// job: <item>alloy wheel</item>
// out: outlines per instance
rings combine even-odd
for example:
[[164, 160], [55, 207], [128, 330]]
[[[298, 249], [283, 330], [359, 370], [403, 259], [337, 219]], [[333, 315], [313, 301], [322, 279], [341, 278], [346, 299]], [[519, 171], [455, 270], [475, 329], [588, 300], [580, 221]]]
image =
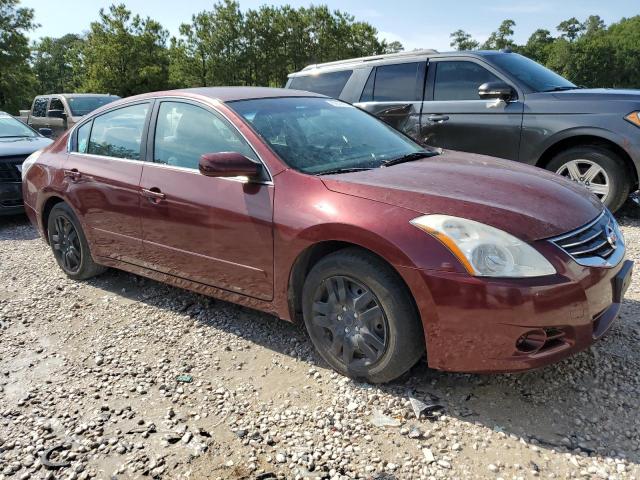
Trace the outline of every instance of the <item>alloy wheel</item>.
[[327, 353], [331, 355], [348, 369], [356, 369], [373, 365], [383, 356], [387, 348], [389, 333], [388, 321], [378, 299], [366, 286], [355, 280], [344, 276], [333, 276], [325, 279], [317, 289], [312, 309], [312, 323], [314, 332]]
[[79, 237], [75, 227], [71, 221], [63, 215], [60, 215], [55, 218], [54, 225], [54, 229], [51, 233], [51, 242], [55, 255], [65, 270], [69, 273], [75, 273], [80, 269], [82, 257], [82, 250]]
[[598, 197], [603, 203], [606, 201], [610, 191], [610, 182], [609, 177], [604, 169], [599, 165], [591, 160], [583, 159], [575, 159], [564, 164], [555, 172], [583, 185]]

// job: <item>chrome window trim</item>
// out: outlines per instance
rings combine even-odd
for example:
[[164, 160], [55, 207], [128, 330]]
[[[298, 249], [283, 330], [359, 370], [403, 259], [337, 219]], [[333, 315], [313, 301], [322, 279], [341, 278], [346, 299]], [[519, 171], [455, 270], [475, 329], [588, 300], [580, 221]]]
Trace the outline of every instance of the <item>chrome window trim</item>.
[[[122, 161], [132, 163], [138, 163], [143, 165], [141, 166], [151, 166], [173, 170], [181, 171], [193, 174], [202, 175], [199, 170], [185, 167], [175, 166], [163, 164], [156, 162], [148, 162], [143, 160], [139, 160], [123, 158], [92, 154], [87, 154], [76, 152], [69, 152], [69, 155], [84, 157], [89, 157], [99, 159], [114, 161]], [[263, 181], [250, 180], [246, 177], [211, 177], [225, 180], [238, 182], [248, 184], [273, 185], [273, 180]]]

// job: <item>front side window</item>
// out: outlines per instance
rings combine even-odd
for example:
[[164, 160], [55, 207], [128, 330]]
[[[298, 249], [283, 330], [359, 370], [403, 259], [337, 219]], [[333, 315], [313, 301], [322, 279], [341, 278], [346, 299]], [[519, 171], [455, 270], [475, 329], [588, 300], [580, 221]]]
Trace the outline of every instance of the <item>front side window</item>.
[[44, 117], [46, 116], [48, 100], [47, 98], [37, 98], [34, 102], [32, 115], [35, 117]]
[[343, 89], [353, 72], [352, 70], [346, 70], [344, 71], [332, 72], [294, 77], [291, 82], [289, 88], [317, 93], [336, 98], [339, 97]]
[[238, 132], [225, 121], [207, 109], [191, 104], [179, 102], [167, 102], [161, 103], [156, 124], [154, 143], [154, 162], [186, 168], [198, 169], [200, 157], [205, 153], [238, 152], [256, 161], [257, 157], [251, 148]]
[[64, 111], [64, 106], [61, 100], [57, 98], [52, 98], [49, 105], [49, 111], [56, 110], [60, 111]]
[[467, 61], [450, 61], [437, 63], [434, 90], [434, 100], [441, 101], [481, 100], [478, 91], [480, 86], [485, 83], [490, 82], [500, 82], [501, 80], [496, 76], [483, 67], [475, 63]]
[[421, 101], [423, 92], [425, 63], [420, 62], [391, 65], [378, 66], [375, 73], [375, 83], [373, 93], [373, 98], [376, 102], [399, 101]]
[[246, 100], [226, 103], [242, 116], [289, 166], [305, 173], [319, 174], [340, 169], [362, 169], [377, 168], [383, 165], [386, 161], [425, 151], [422, 147], [376, 118], [346, 103], [324, 98], [287, 97], [281, 98]]
[[112, 157], [139, 160], [142, 141], [142, 135], [149, 104], [145, 103], [122, 108], [100, 115], [94, 119], [88, 146], [87, 153]]

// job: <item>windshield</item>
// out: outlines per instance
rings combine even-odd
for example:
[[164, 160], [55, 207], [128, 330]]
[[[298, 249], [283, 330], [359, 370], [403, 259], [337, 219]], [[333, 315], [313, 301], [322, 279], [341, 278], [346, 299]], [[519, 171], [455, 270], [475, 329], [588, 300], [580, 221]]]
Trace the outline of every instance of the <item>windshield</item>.
[[116, 96], [108, 96], [73, 97], [66, 97], [73, 116], [83, 116], [102, 106], [121, 98]]
[[320, 98], [286, 97], [282, 98], [259, 99], [230, 102], [227, 104], [241, 115], [266, 141], [277, 154], [291, 167], [305, 173], [318, 174], [340, 171], [376, 168], [391, 160], [422, 152], [427, 156], [433, 154], [377, 119], [348, 104], [335, 100]]
[[519, 80], [534, 91], [539, 92], [578, 88], [574, 84], [552, 71], [530, 59], [515, 53], [497, 53], [486, 57], [488, 60], [504, 70]]
[[39, 135], [36, 132], [18, 120], [10, 116], [0, 116], [0, 138], [17, 137], [35, 137]]

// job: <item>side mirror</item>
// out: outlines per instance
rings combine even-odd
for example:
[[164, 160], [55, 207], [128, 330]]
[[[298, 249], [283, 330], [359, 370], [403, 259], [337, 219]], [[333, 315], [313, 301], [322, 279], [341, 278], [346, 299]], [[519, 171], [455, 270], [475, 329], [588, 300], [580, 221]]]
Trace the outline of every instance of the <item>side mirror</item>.
[[479, 88], [478, 93], [481, 99], [498, 99], [508, 101], [516, 97], [516, 93], [513, 87], [503, 82], [490, 82], [482, 84]]
[[46, 137], [48, 137], [52, 136], [53, 132], [54, 131], [50, 128], [46, 128], [42, 127], [44, 128], [39, 128], [38, 131], [40, 134]]
[[62, 110], [49, 110], [48, 115], [48, 117], [53, 118], [66, 119], [67, 117], [66, 113]]
[[258, 163], [237, 152], [221, 152], [217, 153], [210, 153], [204, 154], [200, 157], [199, 166], [200, 173], [206, 176], [215, 177], [230, 177], [245, 176], [250, 178], [254, 178], [259, 176], [262, 166]]

